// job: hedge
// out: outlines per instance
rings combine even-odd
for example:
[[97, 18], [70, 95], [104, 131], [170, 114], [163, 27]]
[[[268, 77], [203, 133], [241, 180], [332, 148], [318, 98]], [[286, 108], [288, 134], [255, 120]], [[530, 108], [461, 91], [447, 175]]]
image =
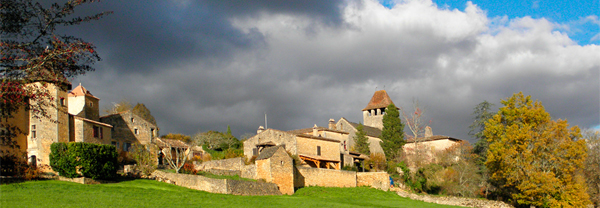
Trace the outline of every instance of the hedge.
[[51, 146], [50, 161], [50, 165], [54, 171], [58, 172], [61, 176], [71, 178], [82, 176], [94, 179], [106, 179], [115, 177], [118, 163], [118, 156], [116, 147], [109, 145], [75, 142], [77, 143], [53, 143]]

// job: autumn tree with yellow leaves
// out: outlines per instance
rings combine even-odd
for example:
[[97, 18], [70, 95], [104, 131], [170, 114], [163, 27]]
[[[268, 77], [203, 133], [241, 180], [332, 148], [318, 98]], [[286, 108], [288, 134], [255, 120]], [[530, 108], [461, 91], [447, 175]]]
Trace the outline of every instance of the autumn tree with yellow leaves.
[[586, 182], [578, 171], [582, 168], [586, 159], [586, 150], [585, 141], [581, 140], [580, 129], [576, 126], [570, 128], [566, 120], [551, 120], [550, 116], [539, 101], [532, 101], [531, 96], [525, 96], [521, 93], [516, 93], [511, 97], [501, 102], [504, 106], [486, 123], [486, 127], [483, 133], [489, 142], [488, 157], [485, 164], [489, 170], [490, 181], [497, 189], [497, 194], [504, 200], [517, 206], [556, 207], [584, 207], [591, 202], [586, 192]]

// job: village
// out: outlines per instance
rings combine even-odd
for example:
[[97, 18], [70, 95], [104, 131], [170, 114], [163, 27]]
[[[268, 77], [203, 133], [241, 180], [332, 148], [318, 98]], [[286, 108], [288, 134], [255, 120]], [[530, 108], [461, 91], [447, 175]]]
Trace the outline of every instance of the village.
[[[205, 161], [196, 163], [196, 169], [200, 171], [217, 172], [232, 171], [245, 178], [257, 179], [276, 184], [281, 194], [292, 194], [299, 188], [306, 186], [345, 187], [369, 186], [383, 190], [389, 190], [393, 183], [386, 172], [372, 167], [366, 168], [377, 172], [365, 172], [365, 161], [372, 155], [384, 155], [380, 139], [386, 107], [394, 103], [384, 89], [376, 92], [362, 111], [363, 119], [361, 124], [349, 121], [342, 116], [337, 122], [330, 118], [327, 127], [320, 127], [315, 124], [312, 128], [306, 128], [286, 131], [259, 127], [255, 135], [243, 141], [243, 157], [221, 160]], [[153, 123], [130, 111], [100, 116], [100, 100], [81, 84], [68, 91], [63, 89], [71, 87], [69, 82], [60, 87], [53, 84], [34, 83], [39, 87], [45, 87], [52, 95], [57, 108], [50, 107], [46, 109], [51, 116], [47, 118], [36, 118], [33, 112], [22, 111], [6, 122], [17, 123], [18, 127], [28, 133], [19, 135], [15, 140], [19, 148], [11, 149], [3, 146], [3, 152], [27, 152], [27, 162], [36, 166], [42, 167], [43, 171], [53, 172], [50, 166], [50, 146], [57, 142], [79, 142], [112, 145], [120, 152], [127, 152], [135, 145], [155, 145], [161, 150], [166, 148], [170, 149], [189, 150], [184, 160], [191, 160], [195, 156], [200, 158], [205, 154], [209, 154], [199, 146], [193, 146], [180, 140], [160, 138], [158, 133], [160, 128]], [[420, 146], [430, 155], [458, 144], [461, 140], [447, 136], [433, 135], [428, 127], [423, 139], [410, 140], [404, 145], [405, 153], [415, 149], [415, 141], [420, 141]], [[368, 142], [371, 155], [363, 154], [355, 150], [355, 137], [358, 128], [362, 123]], [[164, 151], [154, 152], [155, 162], [162, 167], [169, 167]], [[361, 167], [361, 172], [342, 170], [342, 167]], [[190, 186], [195, 189], [211, 191], [208, 187]], [[125, 173], [135, 170], [134, 166], [127, 166]], [[179, 180], [180, 184], [190, 184]], [[298, 162], [291, 157], [298, 157]]]

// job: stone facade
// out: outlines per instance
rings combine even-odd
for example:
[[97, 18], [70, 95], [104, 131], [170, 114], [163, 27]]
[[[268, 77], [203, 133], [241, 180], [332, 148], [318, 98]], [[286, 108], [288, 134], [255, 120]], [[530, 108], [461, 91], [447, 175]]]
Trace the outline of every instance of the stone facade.
[[141, 117], [135, 114], [131, 111], [121, 112], [122, 113], [113, 114], [101, 117], [100, 120], [102, 122], [107, 123], [113, 126], [112, 131], [112, 138], [111, 143], [115, 145], [119, 149], [123, 150], [127, 150], [132, 144], [137, 143], [146, 145], [147, 144], [153, 143], [153, 139], [158, 136], [159, 128], [155, 125], [147, 121]]
[[[267, 182], [271, 182], [277, 184], [282, 194], [292, 195], [294, 192], [294, 171], [293, 160], [289, 156], [283, 147], [279, 146], [274, 147], [270, 147], [273, 152], [269, 153], [265, 151], [261, 156], [257, 158], [256, 162], [257, 172], [257, 178], [266, 180]], [[272, 154], [268, 156], [264, 156], [264, 154]]]

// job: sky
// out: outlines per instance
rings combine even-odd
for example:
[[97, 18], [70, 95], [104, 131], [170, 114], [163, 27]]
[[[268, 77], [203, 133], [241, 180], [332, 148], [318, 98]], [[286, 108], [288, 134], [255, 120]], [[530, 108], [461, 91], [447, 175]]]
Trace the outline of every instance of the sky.
[[472, 141], [468, 127], [473, 121], [473, 107], [484, 101], [495, 103], [495, 109], [501, 107], [500, 101], [520, 92], [542, 102], [553, 119], [567, 119], [571, 125], [590, 128], [600, 125], [600, 26], [598, 1], [437, 1], [419, 0], [397, 1], [355, 0], [327, 1], [316, 0], [266, 1], [238, 1], [226, 0], [212, 1], [167, 0], [163, 1], [103, 1], [81, 7], [75, 11], [82, 15], [111, 10], [115, 13], [95, 22], [60, 29], [65, 33], [74, 35], [94, 44], [102, 60], [94, 65], [95, 71], [71, 79], [74, 86], [80, 83], [100, 99], [100, 105], [105, 108], [125, 99], [132, 103], [144, 103], [157, 120], [161, 134], [180, 133], [191, 135], [209, 130], [226, 131], [229, 124], [235, 137], [255, 133], [258, 126], [265, 126], [265, 113], [268, 118], [268, 128], [287, 130], [311, 127], [315, 124], [326, 127], [330, 118], [338, 120], [342, 117], [354, 122], [362, 122], [362, 110], [375, 91], [385, 89], [396, 105], [409, 111], [417, 100], [434, 134]]

